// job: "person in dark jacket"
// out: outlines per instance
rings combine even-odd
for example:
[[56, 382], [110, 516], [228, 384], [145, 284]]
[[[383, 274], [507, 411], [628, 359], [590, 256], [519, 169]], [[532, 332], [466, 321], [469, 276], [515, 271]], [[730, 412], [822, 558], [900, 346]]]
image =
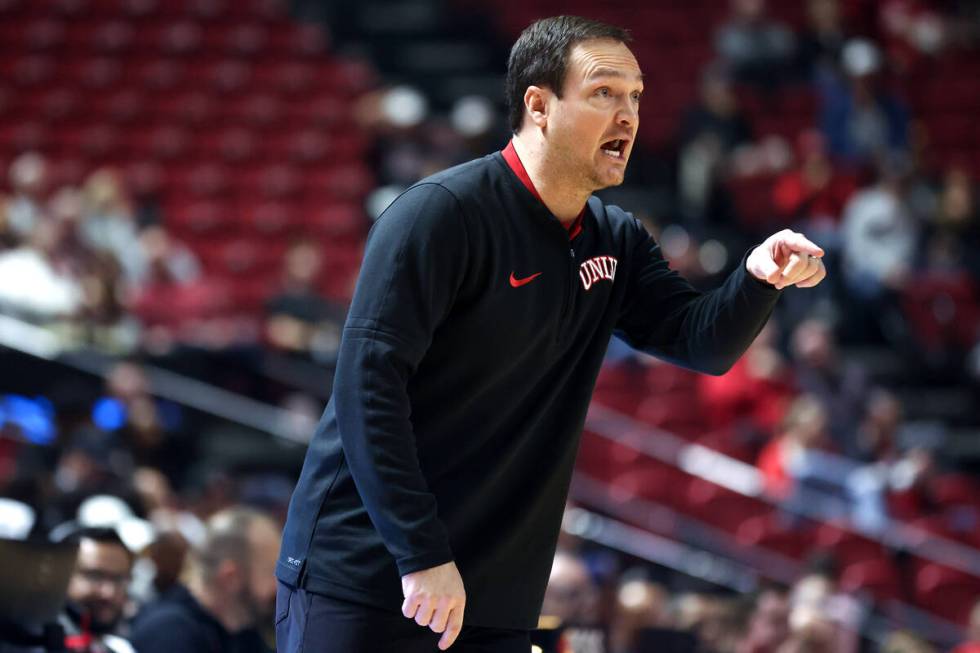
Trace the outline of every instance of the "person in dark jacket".
[[144, 606], [134, 621], [131, 639], [138, 653], [271, 653], [260, 632], [272, 619], [276, 589], [271, 571], [278, 555], [280, 530], [271, 518], [253, 509], [237, 507], [218, 512], [208, 520], [204, 542], [191, 552], [186, 586], [179, 583], [171, 587], [160, 599]]
[[767, 320], [783, 287], [811, 287], [823, 279], [822, 250], [800, 234], [783, 230], [752, 250], [718, 290], [702, 294], [669, 268], [658, 246], [632, 216], [591, 196], [593, 191], [621, 183], [637, 131], [642, 76], [624, 30], [575, 16], [538, 20], [523, 33], [511, 51], [507, 84], [513, 139], [505, 149], [419, 181], [394, 201], [373, 227], [341, 341], [333, 393], [312, 440], [291, 502], [275, 575], [280, 580], [276, 616], [278, 653], [430, 652], [436, 649], [526, 653], [542, 605], [581, 430], [604, 352], [614, 331], [636, 348], [697, 370], [720, 375], [736, 361]]

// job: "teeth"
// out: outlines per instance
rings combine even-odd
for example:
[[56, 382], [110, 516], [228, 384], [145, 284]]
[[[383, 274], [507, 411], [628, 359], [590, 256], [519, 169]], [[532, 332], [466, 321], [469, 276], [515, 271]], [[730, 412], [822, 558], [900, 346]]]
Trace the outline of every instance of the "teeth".
[[622, 154], [620, 151], [616, 150], [603, 149], [602, 151], [608, 155], [611, 156], [618, 158], [622, 156]]

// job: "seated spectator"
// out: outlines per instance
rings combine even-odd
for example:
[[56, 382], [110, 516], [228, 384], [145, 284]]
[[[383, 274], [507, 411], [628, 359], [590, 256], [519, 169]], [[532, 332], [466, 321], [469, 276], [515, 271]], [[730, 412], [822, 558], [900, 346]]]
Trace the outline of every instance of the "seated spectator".
[[737, 81], [769, 88], [785, 80], [790, 71], [795, 49], [794, 36], [788, 28], [766, 15], [765, 0], [731, 0], [731, 14], [728, 20], [720, 29], [715, 40], [716, 52], [732, 73]]
[[30, 319], [47, 322], [70, 318], [81, 309], [83, 298], [83, 291], [70, 269], [60, 264], [58, 253], [61, 237], [61, 228], [53, 220], [42, 220], [34, 226], [28, 242], [18, 248], [0, 252], [0, 311], [14, 313]]
[[836, 571], [819, 564], [795, 582], [790, 594], [790, 609], [789, 616], [790, 636], [786, 644], [779, 648], [780, 652], [858, 653], [860, 642], [860, 626], [864, 617], [862, 605], [854, 598], [838, 590], [836, 579]]
[[[906, 283], [914, 262], [919, 240], [919, 223], [910, 206], [907, 196], [910, 168], [905, 162], [893, 160], [882, 164], [879, 171], [879, 179], [876, 184], [855, 194], [847, 204], [841, 229], [843, 242], [842, 261], [843, 281], [854, 300], [847, 327], [855, 332], [863, 325], [879, 325], [881, 335], [894, 341], [900, 337], [895, 331], [902, 323], [895, 319], [897, 296]], [[864, 333], [865, 340], [871, 334]]]
[[669, 623], [669, 595], [663, 586], [641, 577], [626, 578], [621, 581], [616, 592], [615, 610], [609, 636], [609, 653], [635, 653], [639, 651], [638, 638], [645, 629], [667, 627]]
[[69, 651], [84, 653], [134, 653], [133, 646], [119, 635], [134, 558], [113, 528], [80, 528], [68, 536], [66, 540], [77, 542], [79, 547], [76, 568], [69, 582], [66, 607], [61, 621], [66, 633], [65, 647]]
[[811, 80], [837, 75], [839, 71], [840, 54], [847, 38], [839, 0], [807, 0], [807, 22], [798, 39], [797, 52], [797, 63], [801, 77]]
[[299, 241], [291, 246], [285, 257], [282, 285], [280, 291], [266, 303], [266, 334], [273, 347], [289, 352], [311, 355], [317, 359], [328, 360], [334, 357], [339, 347], [340, 335], [344, 319], [344, 309], [321, 297], [315, 285], [322, 267], [322, 260], [319, 248], [311, 241]]
[[931, 271], [954, 273], [958, 271], [967, 271], [974, 281], [980, 284], [980, 257], [974, 256], [980, 247], [980, 206], [977, 202], [975, 186], [969, 174], [961, 168], [951, 168], [946, 172], [936, 207], [924, 238], [925, 244], [924, 266]]
[[677, 627], [695, 634], [700, 644], [697, 650], [734, 653], [739, 640], [746, 629], [748, 616], [741, 602], [735, 599], [722, 596], [692, 593], [679, 596], [676, 602]]
[[78, 227], [81, 238], [93, 251], [110, 253], [121, 267], [127, 280], [131, 283], [139, 283], [147, 273], [146, 254], [139, 240], [139, 233], [128, 197], [124, 193], [121, 179], [115, 171], [101, 168], [89, 176], [84, 185], [84, 213]]
[[185, 246], [171, 236], [162, 225], [145, 228], [139, 236], [147, 261], [147, 273], [137, 287], [131, 287], [128, 296], [128, 306], [144, 328], [144, 345], [155, 352], [168, 352], [183, 338], [182, 328], [218, 313], [227, 297], [227, 289], [220, 284], [203, 279], [197, 257]]
[[842, 465], [843, 460], [832, 454], [827, 431], [827, 415], [822, 405], [813, 396], [801, 395], [790, 406], [778, 435], [760, 453], [757, 464], [763, 475], [766, 489], [771, 496], [781, 500], [786, 508], [794, 514], [807, 514], [815, 512], [824, 519], [844, 518], [850, 510], [845, 491], [848, 475], [855, 465]]
[[702, 77], [698, 104], [687, 109], [683, 117], [679, 133], [679, 190], [684, 208], [695, 218], [704, 220], [715, 194], [719, 192], [718, 181], [725, 168], [729, 156], [737, 146], [749, 143], [752, 138], [751, 127], [739, 108], [728, 78], [724, 71], [717, 66], [706, 69]]
[[882, 64], [880, 51], [871, 41], [856, 39], [848, 42], [842, 51], [843, 77], [828, 77], [817, 84], [821, 97], [821, 128], [832, 156], [855, 167], [864, 167], [886, 158], [905, 154], [909, 147], [909, 114], [902, 103], [886, 89], [881, 80]]
[[6, 195], [0, 194], [0, 252], [15, 248], [20, 242], [20, 237], [16, 234], [12, 225], [9, 210], [11, 202], [10, 198]]
[[555, 556], [552, 569], [540, 614], [559, 618], [563, 624], [578, 626], [588, 626], [595, 625], [598, 619], [598, 590], [584, 561], [578, 556], [570, 552], [558, 551]]
[[275, 609], [276, 582], [273, 571], [279, 552], [280, 528], [264, 514], [245, 508], [233, 508], [215, 514], [207, 521], [207, 534], [203, 544], [191, 552], [185, 585], [173, 586], [166, 596], [144, 607], [135, 619], [131, 639], [139, 653], [212, 653], [216, 651], [235, 653], [269, 653], [270, 649], [259, 632], [272, 623]]
[[816, 398], [827, 412], [829, 434], [837, 450], [851, 457], [857, 457], [860, 449], [855, 433], [856, 427], [862, 417], [871, 388], [866, 369], [861, 365], [841, 355], [833, 329], [826, 321], [812, 318], [802, 321], [793, 333], [791, 345], [797, 383], [800, 390]]
[[824, 249], [837, 249], [839, 242], [838, 228], [847, 202], [856, 189], [856, 183], [853, 176], [842, 173], [830, 160], [823, 137], [817, 131], [809, 130], [800, 135], [798, 145], [800, 163], [799, 167], [782, 175], [773, 188], [773, 203], [776, 210], [784, 220], [797, 225], [807, 233], [818, 239]]
[[778, 329], [772, 322], [766, 325], [746, 352], [727, 374], [720, 376], [698, 375], [697, 380], [700, 394], [704, 404], [712, 407], [708, 418], [710, 426], [719, 430], [734, 425], [747, 431], [752, 440], [773, 432], [779, 426], [796, 392], [792, 370], [777, 347]]
[[42, 217], [44, 195], [47, 189], [47, 163], [39, 153], [29, 152], [17, 157], [10, 165], [8, 176], [11, 192], [8, 208], [10, 225], [14, 233], [21, 238], [27, 238], [32, 232]]
[[92, 409], [92, 420], [99, 429], [124, 445], [127, 452], [137, 466], [152, 466], [177, 479], [186, 471], [188, 452], [192, 450], [192, 443], [182, 440], [185, 413], [179, 405], [153, 396], [145, 370], [138, 363], [123, 360], [115, 364], [108, 372], [103, 395], [96, 400]]
[[196, 281], [201, 275], [200, 265], [194, 254], [185, 246], [170, 235], [163, 226], [157, 225], [148, 228], [140, 233], [140, 243], [147, 260], [147, 273], [142, 279], [143, 285], [185, 285]]
[[789, 636], [789, 595], [785, 589], [770, 587], [762, 590], [756, 598], [752, 613], [744, 636], [740, 641], [735, 653], [776, 653]]

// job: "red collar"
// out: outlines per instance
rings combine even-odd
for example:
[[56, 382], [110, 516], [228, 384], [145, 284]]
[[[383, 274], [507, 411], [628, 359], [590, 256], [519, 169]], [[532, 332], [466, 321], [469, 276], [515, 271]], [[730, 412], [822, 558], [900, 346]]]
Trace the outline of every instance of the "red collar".
[[[543, 201], [521, 161], [514, 147], [513, 140], [511, 140], [502, 152], [503, 157], [513, 172], [538, 201]], [[573, 240], [582, 230], [582, 223], [585, 212], [585, 206], [575, 220], [568, 224], [563, 224], [569, 234], [569, 240]]]

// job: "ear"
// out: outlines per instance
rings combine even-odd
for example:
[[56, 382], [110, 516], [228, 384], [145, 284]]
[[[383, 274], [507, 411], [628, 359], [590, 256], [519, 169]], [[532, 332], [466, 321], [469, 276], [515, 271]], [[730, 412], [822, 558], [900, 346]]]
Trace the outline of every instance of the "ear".
[[527, 89], [524, 96], [524, 102], [528, 117], [532, 123], [542, 129], [546, 126], [549, 113], [549, 101], [552, 94], [549, 89], [531, 85]]

